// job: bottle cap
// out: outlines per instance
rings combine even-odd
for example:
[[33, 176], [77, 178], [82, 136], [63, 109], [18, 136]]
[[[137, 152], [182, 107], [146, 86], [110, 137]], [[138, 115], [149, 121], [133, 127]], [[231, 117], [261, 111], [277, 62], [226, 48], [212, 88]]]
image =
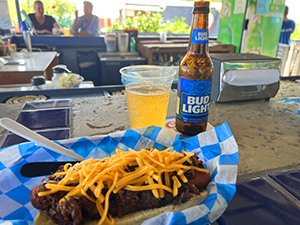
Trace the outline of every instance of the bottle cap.
[[127, 33], [119, 33], [118, 36], [124, 38], [128, 37], [130, 35]]
[[208, 1], [195, 1], [194, 3], [193, 14], [195, 14], [195, 12], [205, 13], [209, 13], [210, 12], [209, 5], [210, 7], [210, 2]]
[[34, 76], [33, 78], [32, 76], [31, 83], [31, 84], [36, 86], [45, 84], [45, 77], [43, 76]]
[[61, 68], [53, 68], [53, 72], [56, 73], [64, 73], [65, 71], [65, 69]]
[[67, 66], [63, 65], [58, 65], [52, 68], [54, 74], [55, 73], [62, 73], [66, 72], [67, 73], [71, 73], [71, 71], [67, 69]]

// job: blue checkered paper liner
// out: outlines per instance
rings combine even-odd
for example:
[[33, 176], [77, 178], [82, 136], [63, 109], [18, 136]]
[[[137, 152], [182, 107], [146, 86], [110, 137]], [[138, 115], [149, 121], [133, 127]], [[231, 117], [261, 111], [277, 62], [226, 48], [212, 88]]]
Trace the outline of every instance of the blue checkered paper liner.
[[[238, 147], [227, 123], [226, 122], [212, 130], [204, 132], [196, 136], [183, 140], [172, 130], [156, 127], [150, 127], [124, 131], [113, 133], [107, 136], [99, 136], [78, 138], [60, 141], [58, 143], [74, 151], [85, 158], [102, 158], [114, 154], [116, 147], [126, 151], [129, 148], [138, 150], [152, 147], [161, 150], [171, 146], [178, 152], [183, 150], [196, 153], [200, 159], [204, 161], [205, 167], [209, 170], [212, 180], [207, 188], [209, 195], [205, 202], [200, 205], [189, 208], [178, 213], [166, 212], [150, 219], [144, 222], [143, 225], [192, 224], [207, 224], [211, 223], [220, 217], [235, 194], [236, 188], [235, 186], [237, 174], [238, 156]], [[25, 178], [20, 174], [20, 170], [23, 165], [29, 162], [60, 161], [72, 160], [71, 158], [59, 154], [47, 149], [38, 146], [33, 143], [29, 142], [5, 148], [0, 151], [0, 225], [5, 223], [21, 225], [33, 224], [34, 217], [37, 211], [30, 203], [30, 190], [41, 182], [43, 177], [29, 178]]]
[[289, 98], [285, 98], [281, 99], [275, 103], [284, 103], [289, 104], [293, 103], [298, 104], [299, 107], [297, 111], [300, 116], [300, 97], [293, 97]]

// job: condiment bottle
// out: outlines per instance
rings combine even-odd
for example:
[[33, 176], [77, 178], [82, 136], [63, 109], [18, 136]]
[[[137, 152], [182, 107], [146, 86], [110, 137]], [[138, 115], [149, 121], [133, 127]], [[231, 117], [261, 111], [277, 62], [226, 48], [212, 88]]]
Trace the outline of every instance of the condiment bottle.
[[134, 38], [135, 37], [131, 37], [130, 46], [130, 52], [136, 52], [136, 42]]
[[54, 89], [58, 89], [62, 88], [61, 81], [61, 77], [66, 76], [72, 71], [68, 70], [66, 66], [64, 65], [58, 65], [52, 68], [53, 72], [52, 83]]
[[31, 83], [32, 86], [31, 90], [41, 90], [45, 89], [46, 86], [45, 81], [45, 77], [43, 76], [34, 76], [33, 78], [32, 76]]

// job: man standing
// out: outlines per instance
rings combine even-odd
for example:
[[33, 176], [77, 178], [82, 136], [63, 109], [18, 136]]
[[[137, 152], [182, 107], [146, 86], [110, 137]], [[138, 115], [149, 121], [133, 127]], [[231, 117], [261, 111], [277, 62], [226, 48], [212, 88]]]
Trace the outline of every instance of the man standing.
[[287, 18], [288, 12], [289, 12], [289, 8], [286, 6], [285, 5], [285, 9], [284, 16], [282, 26], [279, 42], [280, 43], [289, 45], [290, 39], [291, 34], [294, 32], [295, 28], [295, 23], [294, 21]]
[[[75, 20], [72, 26], [72, 34], [77, 35], [100, 35], [100, 25], [99, 18], [96, 16], [92, 14], [93, 8], [93, 7], [92, 3], [88, 1], [84, 1], [84, 15], [80, 17], [78, 17], [78, 10], [75, 11]], [[80, 32], [78, 32], [78, 29], [80, 29]]]
[[36, 33], [41, 34], [53, 34], [52, 31], [53, 27], [55, 27], [56, 31], [55, 33], [62, 33], [63, 31], [61, 27], [55, 20], [52, 16], [45, 15], [44, 12], [44, 6], [42, 2], [40, 1], [35, 1], [34, 3], [34, 7], [35, 13], [33, 14], [28, 14], [29, 17], [32, 22], [35, 29]]

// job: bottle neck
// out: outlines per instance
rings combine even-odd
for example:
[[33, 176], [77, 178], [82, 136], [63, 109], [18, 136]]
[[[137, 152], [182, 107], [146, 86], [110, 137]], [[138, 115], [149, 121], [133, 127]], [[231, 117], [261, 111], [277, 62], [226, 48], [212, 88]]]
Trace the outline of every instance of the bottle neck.
[[189, 51], [192, 52], [201, 54], [202, 53], [208, 53], [208, 39], [209, 41], [208, 32], [208, 13], [200, 12], [195, 12], [194, 16], [193, 14], [192, 28], [190, 36], [189, 45]]

